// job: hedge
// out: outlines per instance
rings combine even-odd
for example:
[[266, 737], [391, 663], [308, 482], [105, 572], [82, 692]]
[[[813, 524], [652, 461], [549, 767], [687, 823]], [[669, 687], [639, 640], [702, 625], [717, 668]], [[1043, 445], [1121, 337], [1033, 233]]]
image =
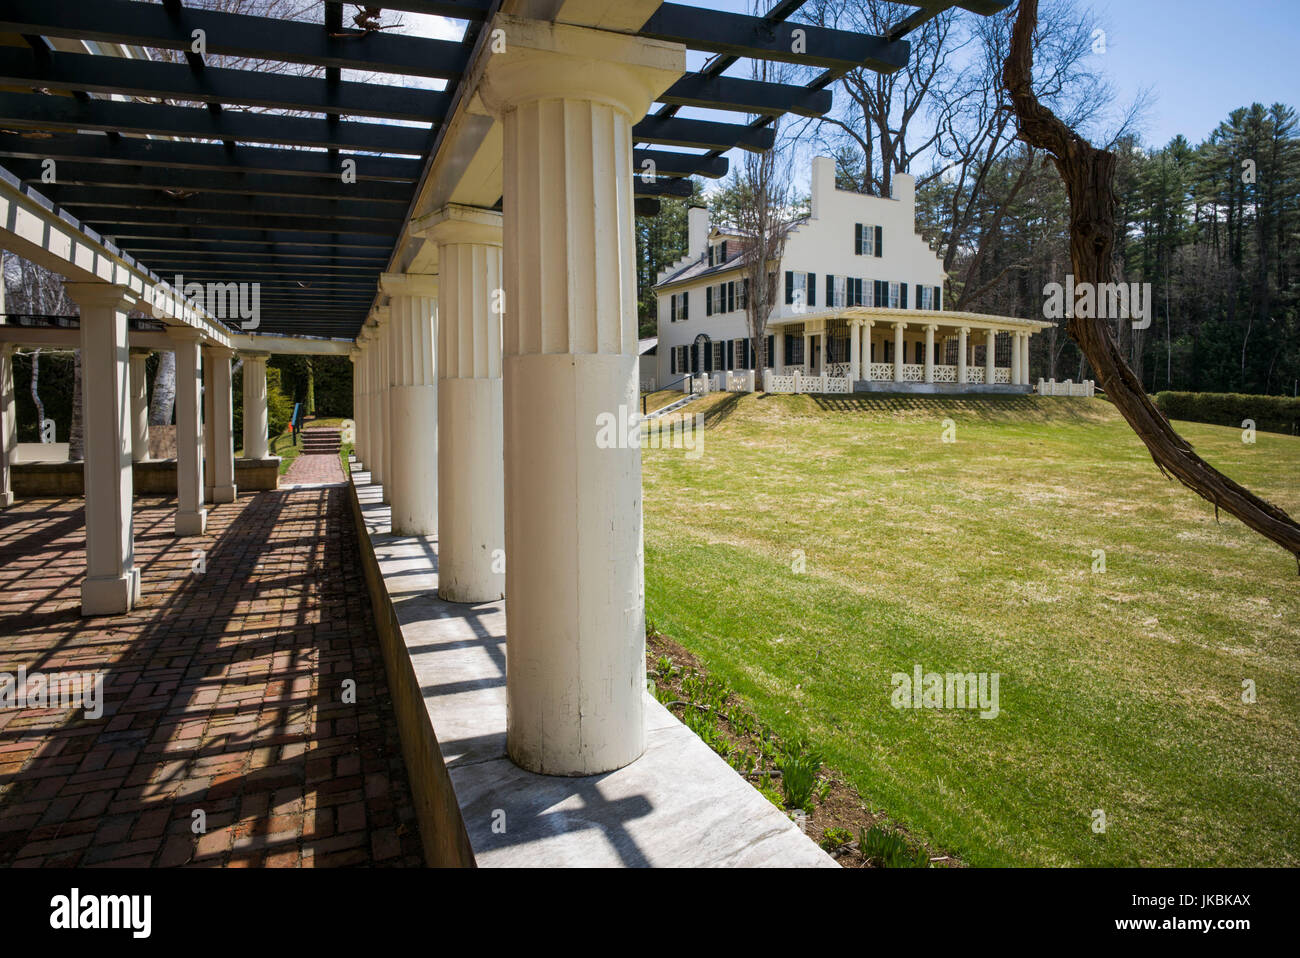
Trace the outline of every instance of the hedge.
[[1157, 407], [1170, 419], [1207, 423], [1241, 428], [1244, 420], [1253, 420], [1256, 430], [1289, 434], [1300, 434], [1300, 398], [1228, 393], [1200, 393], [1164, 391], [1155, 396]]

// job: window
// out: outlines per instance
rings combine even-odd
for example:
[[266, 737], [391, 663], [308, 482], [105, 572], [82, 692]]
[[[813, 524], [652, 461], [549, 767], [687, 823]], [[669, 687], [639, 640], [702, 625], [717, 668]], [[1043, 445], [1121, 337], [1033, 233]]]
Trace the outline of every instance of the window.
[[826, 279], [826, 305], [833, 308], [841, 308], [849, 305], [847, 297], [847, 291], [850, 281], [846, 277], [827, 274]]
[[882, 226], [857, 223], [855, 227], [854, 249], [856, 255], [873, 256], [878, 258], [882, 256], [883, 238]]
[[675, 322], [688, 320], [689, 316], [689, 296], [687, 291], [679, 294], [675, 294], [671, 297], [670, 306], [670, 321]]
[[808, 298], [808, 278], [810, 274], [800, 272], [786, 271], [785, 277], [786, 283], [786, 294], [785, 301], [787, 305], [794, 305], [798, 309], [811, 304]]
[[918, 297], [917, 308], [925, 310], [933, 310], [933, 301], [934, 287], [918, 285]]
[[712, 350], [713, 354], [712, 361], [712, 370], [717, 371], [725, 369], [723, 353], [723, 342], [717, 341], [712, 344]]
[[890, 282], [888, 285], [888, 307], [895, 309], [902, 308], [900, 305], [900, 284], [896, 282]]
[[747, 308], [747, 303], [749, 287], [749, 279], [745, 278], [737, 285], [736, 292], [737, 309], [744, 310]]

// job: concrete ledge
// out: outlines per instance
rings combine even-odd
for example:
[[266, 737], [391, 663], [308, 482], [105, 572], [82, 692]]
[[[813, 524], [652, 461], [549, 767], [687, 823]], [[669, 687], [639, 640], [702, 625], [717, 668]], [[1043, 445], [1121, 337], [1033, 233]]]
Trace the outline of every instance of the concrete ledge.
[[544, 776], [524, 771], [506, 758], [506, 629], [504, 600], [464, 606], [437, 598], [437, 538], [392, 536], [381, 490], [354, 460], [351, 489], [367, 580], [376, 613], [403, 744], [430, 863], [455, 864], [457, 823], [474, 861], [481, 866], [532, 867], [577, 866], [786, 866], [837, 867], [835, 862], [647, 692], [647, 752], [634, 763], [611, 773], [575, 778]]
[[[15, 463], [11, 468], [11, 483], [14, 494], [20, 497], [59, 497], [84, 495], [84, 470], [82, 461], [65, 462], [39, 462]], [[140, 494], [177, 495], [176, 463], [174, 459], [164, 460], [150, 460], [133, 463], [133, 493]], [[280, 456], [260, 460], [248, 459], [235, 459], [235, 485], [246, 492], [277, 489], [279, 484]]]
[[865, 380], [858, 380], [854, 386], [855, 392], [910, 394], [936, 394], [953, 395], [972, 394], [995, 395], [1027, 395], [1033, 393], [1033, 385], [1015, 385], [1003, 383], [994, 384], [924, 383]]

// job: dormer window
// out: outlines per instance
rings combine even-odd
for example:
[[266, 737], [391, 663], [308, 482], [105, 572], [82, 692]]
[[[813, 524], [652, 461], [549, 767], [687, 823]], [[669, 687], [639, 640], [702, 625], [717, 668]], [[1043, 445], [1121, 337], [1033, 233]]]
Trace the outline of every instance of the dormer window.
[[727, 259], [727, 240], [716, 244], [710, 244], [708, 251], [708, 263], [709, 267], [719, 266], [724, 264]]

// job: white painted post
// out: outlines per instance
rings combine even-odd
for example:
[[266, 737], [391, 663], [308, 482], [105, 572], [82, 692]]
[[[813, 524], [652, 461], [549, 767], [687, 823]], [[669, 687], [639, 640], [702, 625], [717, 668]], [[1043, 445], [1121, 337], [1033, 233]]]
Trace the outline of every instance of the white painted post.
[[903, 381], [904, 349], [904, 331], [907, 323], [895, 322], [893, 326], [895, 332], [893, 381], [897, 383]]
[[645, 751], [644, 599], [640, 444], [628, 436], [638, 405], [637, 296], [633, 238], [632, 127], [657, 96], [685, 72], [685, 52], [679, 45], [568, 25], [498, 16], [491, 25], [509, 35], [508, 51], [489, 50], [479, 91], [482, 101], [503, 122], [506, 315], [503, 334], [507, 584], [506, 605], [510, 627], [507, 681], [507, 751], [523, 769], [549, 774], [588, 775], [623, 767]]
[[82, 361], [82, 396], [85, 445], [84, 475], [86, 546], [86, 577], [81, 587], [82, 615], [111, 615], [130, 611], [140, 599], [140, 574], [134, 563], [132, 516], [133, 481], [130, 444], [129, 371], [127, 313], [138, 299], [128, 287], [103, 283], [67, 283], [65, 289], [80, 309], [80, 345]]
[[859, 378], [860, 366], [861, 338], [861, 320], [851, 320], [849, 324], [850, 328], [850, 340], [849, 375], [850, 381], [855, 381]]
[[269, 455], [268, 430], [268, 394], [266, 370], [269, 352], [242, 352], [243, 430], [242, 442], [244, 457], [250, 459], [266, 459]]
[[175, 402], [178, 498], [175, 532], [178, 536], [202, 535], [206, 527], [206, 511], [204, 503], [203, 430], [200, 416], [201, 350], [201, 334], [191, 327], [171, 327], [167, 334], [175, 342], [176, 374], [176, 397]]
[[201, 430], [204, 466], [203, 471], [203, 494], [205, 503], [215, 504], [216, 474], [216, 432], [213, 426], [216, 414], [213, 406], [215, 362], [209, 346], [205, 344], [201, 347], [201, 366], [202, 426]]
[[1030, 342], [1031, 334], [1025, 331], [1022, 335], [1023, 339], [1022, 348], [1023, 352], [1021, 364], [1022, 374], [1022, 383], [1028, 385], [1030, 381]]
[[860, 362], [861, 378], [868, 381], [873, 380], [872, 366], [871, 343], [874, 325], [872, 321], [863, 321], [863, 331], [860, 342], [861, 354]]
[[925, 328], [925, 350], [924, 381], [929, 384], [934, 383], [935, 337], [936, 325], [928, 324]]
[[237, 491], [234, 475], [233, 436], [233, 398], [231, 364], [233, 350], [220, 346], [208, 347], [205, 365], [210, 362], [212, 367], [212, 377], [210, 381], [212, 418], [206, 428], [212, 434], [213, 464], [213, 502], [228, 503], [236, 501]]
[[992, 329], [988, 329], [985, 334], [986, 342], [985, 375], [985, 385], [991, 385], [995, 383], [995, 360], [996, 330]]
[[[0, 509], [12, 506], [14, 501], [11, 476], [11, 465], [16, 449], [16, 412], [12, 365], [13, 345], [8, 343], [0, 344]], [[0, 292], [0, 302], [4, 301]]]
[[1012, 341], [1010, 382], [1014, 385], [1021, 385], [1021, 355], [1020, 340], [1021, 334], [1018, 332], [1014, 332]]
[[388, 452], [385, 483], [391, 508], [391, 532], [396, 535], [423, 536], [434, 535], [438, 532], [439, 424], [437, 368], [437, 310], [438, 278], [428, 274], [382, 274], [379, 288], [390, 296], [390, 322], [386, 325], [389, 417], [386, 433]]
[[376, 323], [376, 403], [380, 425], [378, 432], [380, 442], [374, 456], [381, 485], [381, 502], [391, 505], [392, 463], [392, 445], [393, 439], [390, 394], [391, 307], [381, 307], [373, 310]]
[[149, 452], [148, 407], [148, 389], [146, 363], [151, 351], [146, 349], [131, 349], [130, 354], [130, 387], [131, 453], [133, 462], [148, 461], [150, 458]]
[[968, 335], [971, 328], [963, 326], [959, 328], [958, 369], [957, 373], [958, 377], [958, 383], [963, 385], [968, 383], [969, 376], [968, 369]]
[[417, 234], [439, 244], [440, 275], [438, 372], [439, 476], [439, 595], [450, 602], [483, 602], [499, 600], [505, 592], [504, 552], [505, 548], [502, 359], [501, 331], [506, 303], [502, 270], [502, 214], [491, 210], [451, 205], [416, 224]]
[[[773, 353], [771, 367], [774, 373], [779, 375], [784, 370], [785, 340], [784, 326], [775, 326], [773, 333]], [[764, 391], [768, 391], [766, 384], [767, 380], [764, 376]]]

